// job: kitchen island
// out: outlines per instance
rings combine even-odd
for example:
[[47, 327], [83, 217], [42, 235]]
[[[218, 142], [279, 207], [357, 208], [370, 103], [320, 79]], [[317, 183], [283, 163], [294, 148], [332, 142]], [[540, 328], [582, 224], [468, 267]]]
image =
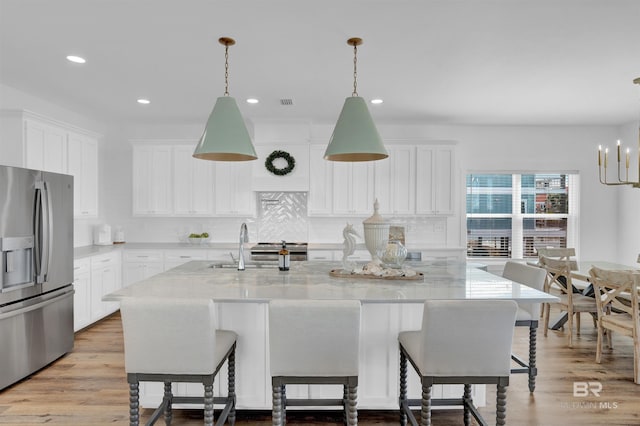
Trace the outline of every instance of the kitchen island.
[[[341, 268], [338, 262], [293, 262], [289, 272], [281, 272], [274, 265], [249, 264], [246, 271], [238, 271], [229, 265], [207, 261], [193, 261], [104, 296], [104, 301], [117, 301], [128, 297], [193, 298], [215, 300], [218, 309], [219, 327], [238, 332], [237, 367], [237, 407], [241, 409], [271, 409], [271, 391], [268, 350], [268, 302], [273, 299], [339, 299], [360, 300], [362, 304], [360, 369], [358, 408], [396, 409], [398, 394], [398, 359], [397, 336], [400, 331], [421, 328], [422, 304], [426, 299], [494, 299], [508, 299], [524, 302], [553, 302], [555, 297], [462, 263], [441, 261], [415, 263], [405, 265], [424, 274], [424, 279], [419, 281], [330, 277], [329, 270]], [[299, 385], [288, 388], [288, 396], [321, 398], [341, 394], [341, 387]], [[162, 385], [155, 387], [141, 385], [141, 405], [146, 406], [157, 405], [162, 396]], [[433, 398], [460, 397], [462, 392], [459, 386], [440, 386], [433, 389]], [[409, 375], [410, 396], [418, 398], [421, 392], [417, 375]], [[474, 399], [481, 405], [484, 401], [484, 386], [475, 386]], [[223, 374], [216, 387], [216, 393], [225, 394], [226, 379]], [[176, 384], [176, 394], [186, 393], [192, 385]]]

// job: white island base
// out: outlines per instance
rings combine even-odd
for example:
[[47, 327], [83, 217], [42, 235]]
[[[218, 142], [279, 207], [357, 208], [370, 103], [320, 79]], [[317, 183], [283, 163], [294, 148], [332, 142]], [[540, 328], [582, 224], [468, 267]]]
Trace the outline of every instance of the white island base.
[[[358, 409], [398, 409], [399, 387], [399, 358], [397, 338], [399, 331], [421, 328], [423, 304], [413, 303], [393, 304], [377, 303], [362, 303], [360, 369], [358, 389]], [[235, 303], [217, 303], [220, 328], [234, 330], [238, 335], [236, 362], [236, 389], [238, 409], [271, 410], [271, 397], [272, 393], [269, 369], [268, 324], [268, 303]], [[288, 385], [286, 394], [290, 398], [335, 398], [342, 395], [342, 385]], [[142, 407], [155, 408], [161, 403], [164, 386], [160, 383], [140, 383], [140, 403]], [[463, 385], [433, 385], [432, 398], [461, 398], [463, 391]], [[420, 380], [409, 364], [408, 383], [409, 399], [421, 399]], [[203, 392], [202, 384], [177, 383], [173, 389], [175, 395], [197, 395]], [[227, 395], [227, 368], [225, 364], [214, 388], [216, 396]], [[473, 401], [479, 406], [485, 406], [485, 385], [473, 385], [472, 390]]]

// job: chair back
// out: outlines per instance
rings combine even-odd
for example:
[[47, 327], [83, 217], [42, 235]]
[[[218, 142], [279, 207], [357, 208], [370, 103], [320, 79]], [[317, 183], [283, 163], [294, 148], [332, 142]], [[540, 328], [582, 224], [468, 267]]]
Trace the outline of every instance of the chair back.
[[158, 298], [124, 298], [120, 305], [124, 339], [125, 369], [127, 373], [188, 374], [213, 374], [215, 370], [216, 324], [216, 310], [212, 300], [165, 299]]
[[509, 300], [427, 300], [424, 304], [422, 327], [420, 334], [421, 369], [424, 376], [509, 376], [511, 365], [511, 349], [517, 309], [516, 301]]
[[[513, 281], [544, 292], [544, 286], [546, 274], [545, 269], [513, 261], [507, 261], [503, 271], [503, 277]], [[536, 319], [540, 317], [540, 303], [519, 303], [520, 308], [525, 310], [531, 315], [532, 319]]]
[[538, 257], [543, 256], [551, 258], [564, 259], [568, 259], [575, 256], [575, 248], [537, 248]]
[[546, 271], [546, 275], [544, 287], [544, 291], [548, 293], [558, 289], [562, 294], [567, 296], [568, 303], [572, 303], [573, 287], [571, 277], [571, 261], [568, 259], [555, 259], [544, 256], [540, 256], [539, 261], [541, 267]]
[[269, 327], [270, 361], [271, 376], [311, 377], [315, 376], [326, 377], [358, 376], [361, 305], [359, 301], [343, 300], [272, 300], [269, 304]]
[[630, 315], [637, 329], [639, 320], [639, 309], [640, 273], [636, 271], [613, 271], [600, 269], [594, 266], [589, 271], [594, 289], [598, 314], [598, 318], [611, 311]]

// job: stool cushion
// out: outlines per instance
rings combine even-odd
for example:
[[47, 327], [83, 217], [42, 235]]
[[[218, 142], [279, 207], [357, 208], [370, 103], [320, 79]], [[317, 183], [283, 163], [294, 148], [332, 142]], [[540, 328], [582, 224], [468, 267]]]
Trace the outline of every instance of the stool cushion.
[[269, 305], [269, 327], [271, 376], [317, 377], [341, 377], [358, 375], [360, 321], [360, 302], [347, 300], [272, 300]]
[[[507, 261], [503, 271], [503, 277], [515, 282], [519, 283], [538, 290], [543, 291], [546, 274], [546, 272], [544, 268], [529, 265], [513, 261]], [[518, 320], [520, 320], [521, 310], [528, 312], [530, 316], [528, 320], [540, 317], [541, 307], [541, 303], [519, 303]]]
[[517, 306], [513, 300], [466, 300], [462, 301], [446, 300], [427, 300], [424, 305], [422, 330], [418, 331], [401, 332], [398, 339], [423, 376], [446, 377], [473, 376], [509, 376], [511, 365], [511, 349]]

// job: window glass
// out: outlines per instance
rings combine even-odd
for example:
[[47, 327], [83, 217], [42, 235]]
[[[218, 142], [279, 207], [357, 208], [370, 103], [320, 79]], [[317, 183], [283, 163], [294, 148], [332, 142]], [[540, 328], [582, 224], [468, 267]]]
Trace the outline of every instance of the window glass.
[[467, 250], [469, 257], [536, 257], [538, 247], [567, 247], [570, 223], [577, 223], [568, 220], [577, 213], [569, 209], [578, 207], [576, 200], [571, 200], [570, 185], [577, 185], [577, 175], [554, 173], [536, 173], [532, 174], [470, 174], [466, 176]]

